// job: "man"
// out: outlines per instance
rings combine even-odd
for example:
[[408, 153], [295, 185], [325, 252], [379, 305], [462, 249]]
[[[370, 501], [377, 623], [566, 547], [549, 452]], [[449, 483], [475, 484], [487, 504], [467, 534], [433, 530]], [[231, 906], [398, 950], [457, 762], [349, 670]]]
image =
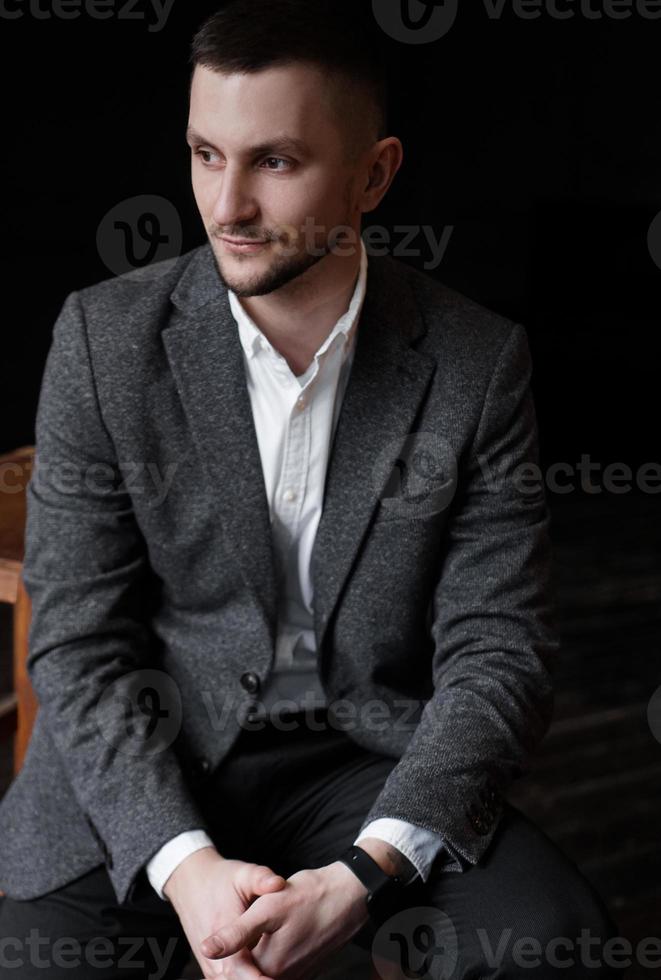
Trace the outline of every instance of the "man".
[[[603, 956], [595, 968], [548, 945], [589, 931], [598, 953], [614, 927], [590, 885], [548, 839], [503, 798], [548, 727], [552, 698], [547, 661], [556, 648], [548, 602], [548, 520], [542, 487], [529, 480], [538, 447], [525, 331], [392, 258], [369, 256], [360, 240], [362, 217], [381, 202], [402, 163], [402, 144], [386, 130], [383, 72], [375, 36], [355, 4], [304, 0], [234, 0], [202, 27], [194, 42], [189, 128], [194, 193], [210, 241], [182, 258], [70, 294], [57, 323], [42, 386], [37, 425], [37, 463], [29, 494], [25, 581], [33, 603], [29, 671], [41, 705], [24, 767], [0, 806], [0, 927], [8, 938], [0, 975], [42, 976], [28, 937], [36, 932], [51, 977], [178, 976], [190, 945], [205, 976], [302, 978], [317, 975], [332, 952], [352, 940], [371, 952], [380, 971], [414, 966], [420, 976], [554, 976], [571, 965], [572, 976], [611, 976]], [[57, 945], [66, 938], [77, 958], [66, 963]]]

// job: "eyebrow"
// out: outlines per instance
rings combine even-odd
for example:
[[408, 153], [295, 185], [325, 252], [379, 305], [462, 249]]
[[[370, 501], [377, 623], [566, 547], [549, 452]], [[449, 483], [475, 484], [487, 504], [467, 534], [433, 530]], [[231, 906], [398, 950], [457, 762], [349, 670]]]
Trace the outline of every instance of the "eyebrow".
[[[303, 140], [286, 134], [281, 136], [268, 139], [246, 150], [246, 156], [258, 156], [270, 153], [287, 152], [292, 152], [302, 155], [308, 155], [310, 151], [309, 147]], [[189, 144], [197, 143], [205, 145], [213, 146], [213, 142], [206, 139], [189, 126], [186, 132], [186, 139]]]

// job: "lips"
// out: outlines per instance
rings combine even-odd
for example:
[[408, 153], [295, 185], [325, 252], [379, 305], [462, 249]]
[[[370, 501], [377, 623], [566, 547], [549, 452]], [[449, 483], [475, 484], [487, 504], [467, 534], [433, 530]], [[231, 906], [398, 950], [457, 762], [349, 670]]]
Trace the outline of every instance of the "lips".
[[265, 240], [245, 239], [246, 240], [236, 239], [232, 239], [222, 235], [222, 240], [229, 244], [236, 245], [250, 245], [265, 244]]
[[253, 239], [230, 239], [221, 237], [224, 249], [229, 254], [235, 255], [252, 256], [258, 255], [265, 247], [266, 242]]

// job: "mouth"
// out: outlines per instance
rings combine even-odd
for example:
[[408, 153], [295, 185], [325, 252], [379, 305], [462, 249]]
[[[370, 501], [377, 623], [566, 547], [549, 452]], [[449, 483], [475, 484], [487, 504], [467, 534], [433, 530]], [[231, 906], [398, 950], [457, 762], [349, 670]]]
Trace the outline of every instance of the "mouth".
[[222, 242], [229, 251], [237, 253], [251, 253], [258, 252], [266, 245], [266, 241], [260, 241], [253, 239], [232, 239], [225, 237], [221, 237]]

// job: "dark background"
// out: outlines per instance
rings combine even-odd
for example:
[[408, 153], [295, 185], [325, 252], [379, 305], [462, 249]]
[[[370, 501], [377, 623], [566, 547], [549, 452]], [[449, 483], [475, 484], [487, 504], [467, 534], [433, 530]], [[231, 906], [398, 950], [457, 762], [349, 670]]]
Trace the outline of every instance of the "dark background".
[[[387, 225], [455, 226], [444, 260], [431, 275], [527, 327], [534, 363], [533, 383], [544, 466], [560, 461], [575, 467], [584, 455], [600, 465], [661, 462], [658, 435], [658, 304], [661, 274], [647, 247], [648, 226], [661, 210], [661, 119], [658, 77], [661, 20], [590, 18], [521, 20], [511, 13], [493, 21], [478, 2], [463, 5], [448, 35], [432, 45], [391, 45], [392, 133], [402, 138], [407, 158], [385, 202], [365, 223]], [[1, 452], [33, 442], [36, 405], [53, 324], [67, 293], [114, 275], [97, 250], [97, 230], [107, 211], [135, 195], [161, 194], [180, 212], [184, 252], [206, 241], [189, 184], [189, 151], [183, 138], [187, 119], [188, 47], [192, 33], [216, 4], [176, 2], [164, 30], [150, 33], [147, 21], [39, 20], [32, 16], [0, 23], [5, 158], [2, 250], [3, 300]], [[569, 494], [549, 493], [562, 650], [557, 663], [556, 718], [532, 773], [512, 796], [558, 842], [602, 892], [625, 937], [659, 935], [661, 852], [659, 847], [661, 747], [650, 731], [646, 710], [660, 680], [661, 564], [660, 495], [638, 491], [587, 493], [577, 481]], [[425, 256], [401, 259], [424, 268]], [[648, 970], [632, 968], [631, 977], [648, 976]]]
[[[583, 452], [599, 463], [622, 461], [634, 466], [655, 458], [658, 301], [661, 273], [647, 249], [647, 229], [661, 207], [661, 137], [658, 72], [661, 20], [554, 20], [548, 15], [529, 22], [509, 14], [492, 21], [477, 2], [463, 5], [451, 32], [431, 45], [392, 44], [392, 131], [403, 140], [407, 157], [382, 207], [364, 220], [370, 224], [431, 224], [438, 235], [447, 224], [455, 227], [443, 263], [429, 274], [527, 326], [535, 362], [535, 389], [545, 458], [575, 463]], [[189, 152], [185, 142], [189, 38], [215, 3], [176, 3], [163, 31], [149, 32], [149, 20], [37, 20], [29, 15], [1, 23], [5, 160], [2, 253], [4, 307], [3, 368], [4, 413], [0, 433], [0, 451], [31, 441], [40, 381], [54, 320], [68, 292], [113, 275], [96, 250], [96, 232], [111, 207], [135, 195], [158, 194], [172, 201], [182, 218], [185, 251], [206, 240], [189, 186]], [[426, 256], [401, 260], [423, 267]]]

